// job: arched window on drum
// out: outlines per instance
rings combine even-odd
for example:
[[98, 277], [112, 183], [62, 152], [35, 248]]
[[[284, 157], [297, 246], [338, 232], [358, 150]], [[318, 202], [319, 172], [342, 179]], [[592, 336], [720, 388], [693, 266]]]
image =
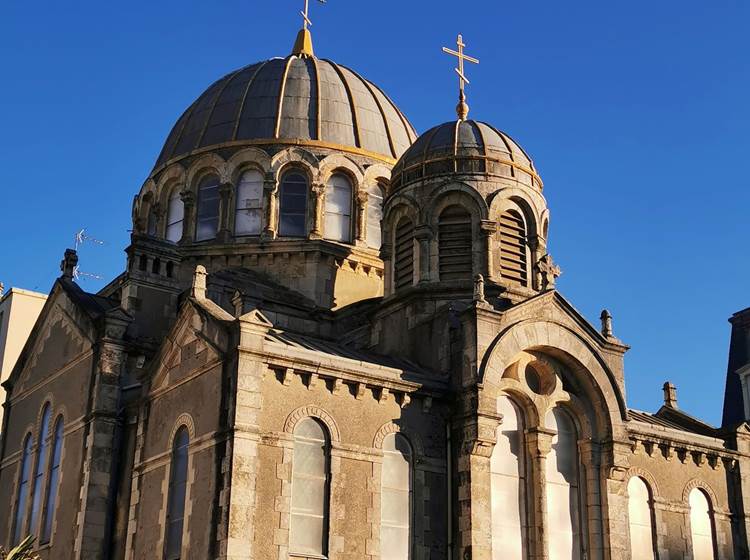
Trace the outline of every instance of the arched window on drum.
[[526, 465], [524, 431], [521, 413], [514, 403], [507, 397], [501, 395], [497, 402], [498, 413], [502, 414], [502, 423], [497, 429], [497, 440], [490, 459], [492, 530], [492, 560], [516, 559], [521, 560], [528, 558], [527, 537]]
[[201, 180], [198, 187], [197, 206], [196, 237], [196, 241], [203, 241], [215, 238], [218, 230], [219, 220], [220, 195], [219, 192], [219, 178], [214, 175], [209, 175]]
[[694, 488], [689, 495], [690, 517], [690, 527], [692, 546], [693, 560], [715, 560], [715, 539], [712, 506], [707, 495], [702, 489]]
[[182, 237], [183, 233], [184, 207], [183, 201], [179, 190], [175, 189], [171, 194], [168, 201], [166, 233], [166, 239], [171, 242], [175, 243], [179, 242]]
[[555, 432], [552, 441], [551, 449], [546, 459], [546, 481], [548, 534], [550, 546], [548, 551], [550, 560], [582, 560], [582, 552], [579, 479], [578, 440], [576, 427], [570, 415], [558, 406], [548, 412], [545, 419], [545, 427]]
[[384, 192], [382, 188], [379, 184], [373, 184], [368, 188], [367, 211], [366, 219], [367, 227], [366, 240], [368, 247], [375, 249], [380, 249], [382, 242], [382, 234], [381, 223], [383, 215], [383, 206]]
[[263, 174], [256, 170], [248, 170], [242, 174], [238, 183], [236, 193], [234, 235], [258, 235], [261, 231], [261, 225], [263, 201]]
[[473, 279], [472, 266], [472, 226], [470, 213], [462, 207], [457, 205], [452, 205], [445, 208], [441, 213], [438, 220], [438, 245], [439, 277], [441, 281], [462, 280], [469, 280]]
[[351, 221], [352, 207], [352, 189], [351, 182], [344, 174], [336, 173], [327, 181], [325, 193], [325, 238], [336, 241], [345, 242], [350, 242], [352, 225]]
[[514, 284], [525, 286], [529, 285], [527, 237], [527, 229], [525, 221], [520, 211], [513, 209], [504, 211], [499, 219], [500, 271], [502, 277]]
[[381, 560], [409, 560], [411, 556], [411, 523], [413, 512], [412, 500], [413, 488], [412, 465], [413, 456], [412, 449], [407, 439], [401, 434], [389, 434], [383, 440], [383, 459], [381, 475], [381, 518], [380, 541]]
[[287, 237], [305, 237], [307, 233], [307, 213], [308, 181], [300, 171], [288, 171], [282, 178], [280, 190], [279, 229], [279, 235]]

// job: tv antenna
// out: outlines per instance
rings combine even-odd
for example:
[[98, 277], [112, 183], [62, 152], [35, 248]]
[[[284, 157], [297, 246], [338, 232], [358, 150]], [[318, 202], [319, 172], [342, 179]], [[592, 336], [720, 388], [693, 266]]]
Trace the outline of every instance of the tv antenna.
[[76, 265], [73, 269], [73, 279], [76, 280], [83, 279], [81, 280], [89, 279], [98, 280], [102, 280], [103, 276], [93, 273], [86, 272], [79, 269], [79, 266]]
[[88, 235], [84, 227], [82, 229], [75, 233], [74, 237], [75, 247], [76, 252], [79, 247], [85, 242], [91, 242], [100, 245], [104, 245], [104, 242]]

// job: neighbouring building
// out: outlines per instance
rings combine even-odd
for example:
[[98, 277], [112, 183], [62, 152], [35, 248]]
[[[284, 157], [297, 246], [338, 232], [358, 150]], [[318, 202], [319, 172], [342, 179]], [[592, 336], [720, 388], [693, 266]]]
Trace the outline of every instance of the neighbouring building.
[[664, 385], [664, 407], [652, 414], [628, 408], [623, 357], [629, 348], [616, 337], [607, 311], [595, 328], [554, 288], [560, 271], [548, 253], [549, 215], [541, 175], [524, 148], [492, 124], [470, 119], [462, 91], [457, 119], [417, 134], [394, 102], [376, 85], [345, 66], [314, 56], [309, 31], [302, 29], [291, 55], [248, 65], [214, 82], [178, 119], [132, 207], [133, 230], [125, 271], [97, 294], [84, 292], [73, 279], [78, 255], [68, 249], [58, 278], [8, 379], [0, 458], [0, 543], [11, 544], [32, 533], [41, 559], [501, 560], [747, 559], [750, 522], [750, 392], [750, 309], [733, 316], [724, 422], [715, 428], [680, 410], [673, 384]]
[[[46, 300], [47, 296], [37, 292], [16, 288], [12, 288], [5, 293], [2, 283], [0, 283], [0, 383], [4, 382], [8, 377], [37, 319]], [[5, 402], [5, 390], [0, 387], [0, 399]], [[3, 412], [0, 408], [0, 426], [2, 421]]]

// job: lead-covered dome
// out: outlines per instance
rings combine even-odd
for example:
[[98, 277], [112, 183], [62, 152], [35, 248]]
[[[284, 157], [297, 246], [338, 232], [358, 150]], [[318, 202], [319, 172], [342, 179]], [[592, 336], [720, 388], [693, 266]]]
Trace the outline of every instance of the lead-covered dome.
[[458, 120], [439, 125], [422, 134], [405, 152], [394, 167], [392, 174], [392, 187], [396, 189], [413, 182], [445, 174], [464, 173], [476, 173], [510, 178], [541, 190], [543, 184], [530, 157], [511, 137], [486, 123], [472, 120]]
[[244, 67], [223, 77], [210, 86], [184, 113], [173, 127], [155, 165], [155, 170], [173, 160], [204, 149], [247, 144], [307, 143], [390, 160], [396, 160], [416, 138], [416, 133], [406, 118], [382, 90], [350, 69], [330, 61], [307, 56], [291, 55], [285, 58], [276, 58]]

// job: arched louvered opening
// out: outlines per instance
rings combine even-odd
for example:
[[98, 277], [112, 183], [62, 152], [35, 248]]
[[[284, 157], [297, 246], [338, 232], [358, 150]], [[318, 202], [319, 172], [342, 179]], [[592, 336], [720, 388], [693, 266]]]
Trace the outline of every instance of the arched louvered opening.
[[631, 555], [632, 559], [647, 560], [655, 558], [653, 533], [654, 519], [651, 494], [648, 486], [642, 478], [635, 476], [629, 480], [627, 488]]
[[198, 188], [197, 203], [196, 241], [202, 241], [215, 238], [218, 230], [219, 222], [219, 209], [220, 205], [219, 182], [219, 178], [214, 175], [209, 175], [201, 180]]
[[693, 558], [695, 560], [714, 560], [715, 556], [714, 538], [714, 534], [711, 505], [707, 496], [700, 488], [694, 488], [689, 495], [690, 517], [690, 522]]
[[408, 218], [404, 217], [397, 223], [394, 240], [394, 285], [396, 289], [407, 287], [413, 285], [414, 255], [414, 229], [412, 221]]
[[503, 278], [521, 286], [528, 286], [528, 264], [527, 241], [527, 231], [524, 219], [520, 212], [516, 210], [508, 210], [500, 216], [499, 225], [500, 255], [500, 271]]
[[411, 556], [411, 528], [413, 481], [412, 472], [412, 449], [407, 439], [401, 434], [390, 434], [383, 440], [383, 459], [381, 475], [381, 515], [380, 544], [381, 560], [408, 560]]
[[502, 423], [497, 429], [497, 441], [490, 459], [490, 485], [492, 520], [492, 560], [503, 560], [511, 558], [520, 560], [528, 558], [527, 538], [526, 481], [526, 468], [523, 420], [520, 411], [507, 396], [498, 397], [497, 408], [503, 419]]
[[438, 245], [439, 277], [440, 281], [461, 280], [471, 280], [473, 276], [472, 269], [472, 226], [470, 213], [462, 207], [457, 205], [451, 205], [444, 209], [438, 219]]

